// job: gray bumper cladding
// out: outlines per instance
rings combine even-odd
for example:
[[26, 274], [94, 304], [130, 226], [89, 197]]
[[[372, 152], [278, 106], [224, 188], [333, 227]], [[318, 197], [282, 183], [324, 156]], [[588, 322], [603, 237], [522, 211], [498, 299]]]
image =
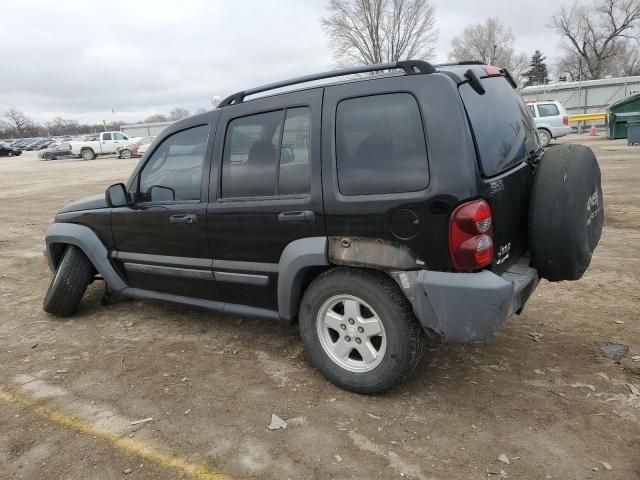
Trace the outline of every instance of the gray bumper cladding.
[[416, 314], [423, 326], [440, 334], [449, 342], [478, 342], [490, 340], [509, 317], [522, 308], [537, 285], [539, 280], [536, 270], [528, 266], [528, 262], [523, 262], [513, 266], [500, 276], [488, 271], [473, 273], [454, 273], [427, 271], [392, 272], [392, 276], [400, 286], [411, 303]]

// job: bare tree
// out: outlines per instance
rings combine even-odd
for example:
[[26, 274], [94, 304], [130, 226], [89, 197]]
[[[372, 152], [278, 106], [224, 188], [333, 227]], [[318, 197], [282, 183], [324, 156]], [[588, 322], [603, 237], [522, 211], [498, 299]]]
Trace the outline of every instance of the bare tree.
[[343, 66], [357, 64], [371, 64], [389, 62], [404, 59], [431, 59], [434, 55], [434, 47], [438, 34], [435, 24], [435, 7], [426, 0], [330, 0], [328, 8], [328, 16], [322, 18], [322, 26], [327, 35], [337, 63]]
[[146, 123], [166, 122], [169, 120], [167, 116], [162, 114], [154, 114], [152, 115], [147, 117], [144, 121]]
[[189, 110], [179, 107], [177, 107], [172, 110], [171, 111], [169, 115], [169, 120], [175, 121], [183, 119], [189, 117], [191, 114]]
[[461, 35], [454, 38], [452, 42], [452, 50], [449, 57], [454, 61], [460, 61], [477, 60], [490, 65], [508, 69], [518, 84], [520, 84], [524, 72], [528, 66], [528, 56], [523, 53], [516, 54], [513, 47], [515, 38], [512, 30], [497, 18], [489, 18], [483, 23], [471, 24], [465, 27]]
[[20, 110], [12, 106], [5, 114], [5, 116], [14, 127], [19, 135], [23, 135], [26, 133], [30, 133], [36, 129], [36, 125], [34, 121], [29, 118], [26, 114]]
[[609, 73], [615, 57], [620, 54], [622, 45], [634, 40], [640, 38], [640, 0], [594, 0], [589, 4], [577, 1], [570, 6], [564, 6], [553, 16], [552, 25], [562, 38], [561, 48], [566, 52], [559, 63], [559, 68], [564, 68], [573, 78], [592, 79], [598, 79]]

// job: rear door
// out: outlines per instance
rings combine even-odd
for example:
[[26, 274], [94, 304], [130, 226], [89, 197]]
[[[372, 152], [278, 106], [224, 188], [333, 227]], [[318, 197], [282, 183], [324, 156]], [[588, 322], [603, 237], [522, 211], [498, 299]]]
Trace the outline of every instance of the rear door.
[[494, 232], [494, 256], [493, 269], [497, 271], [503, 271], [516, 260], [527, 250], [528, 218], [529, 201], [533, 178], [533, 171], [527, 162], [540, 148], [533, 119], [522, 99], [503, 76], [494, 76], [480, 80], [486, 92], [481, 96], [467, 83], [460, 86], [459, 91], [468, 113], [476, 143], [479, 166], [484, 178], [485, 195], [492, 208]]
[[115, 153], [115, 145], [112, 132], [106, 132], [101, 134], [100, 145], [100, 153]]
[[207, 215], [207, 230], [215, 274], [222, 297], [227, 302], [277, 311], [278, 262], [285, 247], [296, 239], [325, 235], [321, 185], [320, 140], [322, 97], [323, 90], [319, 88], [250, 101], [222, 109], [215, 142]]

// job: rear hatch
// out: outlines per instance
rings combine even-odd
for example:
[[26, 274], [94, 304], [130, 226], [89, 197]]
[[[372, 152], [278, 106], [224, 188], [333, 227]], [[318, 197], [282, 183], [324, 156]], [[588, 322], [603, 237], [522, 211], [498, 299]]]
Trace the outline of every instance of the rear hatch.
[[465, 106], [475, 140], [479, 167], [484, 185], [484, 195], [492, 209], [494, 232], [494, 260], [491, 269], [499, 273], [503, 271], [520, 258], [527, 250], [529, 200], [533, 181], [533, 171], [528, 161], [538, 153], [539, 147], [535, 126], [527, 107], [520, 96], [503, 75], [481, 76], [482, 67], [474, 67], [481, 87], [474, 89], [470, 83], [460, 84], [459, 91]]

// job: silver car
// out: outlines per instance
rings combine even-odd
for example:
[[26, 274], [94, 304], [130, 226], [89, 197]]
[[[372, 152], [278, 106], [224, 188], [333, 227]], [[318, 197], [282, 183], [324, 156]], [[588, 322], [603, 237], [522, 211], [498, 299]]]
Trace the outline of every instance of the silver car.
[[557, 101], [543, 101], [527, 103], [535, 122], [541, 144], [545, 147], [550, 143], [552, 139], [564, 136], [569, 134], [573, 131], [569, 125], [569, 119], [567, 111], [561, 103]]

